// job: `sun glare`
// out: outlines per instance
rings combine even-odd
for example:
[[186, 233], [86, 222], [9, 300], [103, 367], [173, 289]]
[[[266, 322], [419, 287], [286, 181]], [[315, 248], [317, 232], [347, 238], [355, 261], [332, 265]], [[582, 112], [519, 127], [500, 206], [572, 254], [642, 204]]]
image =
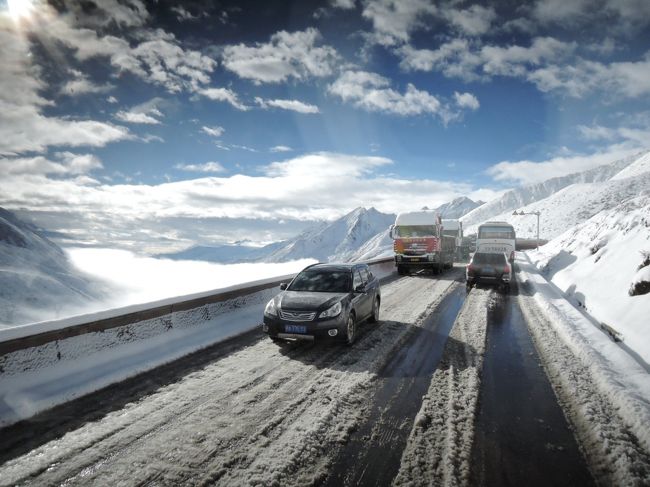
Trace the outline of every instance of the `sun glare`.
[[33, 0], [7, 0], [7, 10], [10, 16], [14, 21], [18, 21], [25, 18], [28, 18], [31, 14], [34, 8], [34, 4]]

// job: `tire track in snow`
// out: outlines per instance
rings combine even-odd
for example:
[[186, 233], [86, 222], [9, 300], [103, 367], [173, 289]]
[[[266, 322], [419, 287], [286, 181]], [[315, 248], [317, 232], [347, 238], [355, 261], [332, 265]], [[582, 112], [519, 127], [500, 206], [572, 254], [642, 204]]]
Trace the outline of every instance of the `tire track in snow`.
[[399, 471], [392, 484], [398, 486], [441, 485], [448, 486], [465, 485], [469, 482], [471, 450], [474, 432], [474, 423], [480, 384], [480, 376], [485, 348], [488, 306], [495, 306], [496, 292], [474, 288], [467, 297], [452, 329], [440, 363], [433, 376], [403, 453]]

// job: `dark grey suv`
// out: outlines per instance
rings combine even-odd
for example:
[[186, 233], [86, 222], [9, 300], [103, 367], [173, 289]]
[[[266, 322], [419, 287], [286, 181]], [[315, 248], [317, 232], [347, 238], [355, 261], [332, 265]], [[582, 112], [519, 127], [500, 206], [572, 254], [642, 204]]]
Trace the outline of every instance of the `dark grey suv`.
[[512, 280], [512, 267], [508, 260], [508, 256], [504, 253], [493, 253], [475, 252], [466, 268], [466, 283], [468, 290], [474, 285], [478, 283], [497, 285], [505, 291], [509, 291]]
[[273, 340], [313, 340], [320, 337], [329, 337], [339, 339], [350, 345], [355, 341], [357, 333], [357, 324], [367, 319], [372, 322], [378, 322], [381, 298], [379, 281], [365, 264], [314, 264], [304, 269], [287, 285], [281, 283], [282, 292], [269, 301], [265, 308], [262, 328]]

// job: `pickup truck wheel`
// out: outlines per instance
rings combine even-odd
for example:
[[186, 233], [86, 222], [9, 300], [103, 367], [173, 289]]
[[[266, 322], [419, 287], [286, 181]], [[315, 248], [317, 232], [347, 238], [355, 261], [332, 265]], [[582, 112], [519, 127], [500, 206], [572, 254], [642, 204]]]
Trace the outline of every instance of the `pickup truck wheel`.
[[356, 324], [354, 314], [350, 313], [347, 323], [346, 328], [346, 345], [351, 346], [354, 342], [356, 338]]
[[375, 299], [373, 303], [372, 313], [369, 319], [370, 324], [371, 323], [377, 323], [379, 320], [379, 316], [380, 302], [379, 297], [375, 297]]

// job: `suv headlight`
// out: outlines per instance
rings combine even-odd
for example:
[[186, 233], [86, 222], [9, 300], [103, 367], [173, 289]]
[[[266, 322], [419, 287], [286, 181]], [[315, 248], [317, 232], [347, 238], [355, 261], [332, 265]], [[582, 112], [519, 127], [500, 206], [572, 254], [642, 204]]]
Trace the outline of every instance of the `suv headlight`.
[[320, 313], [319, 317], [322, 318], [329, 318], [334, 317], [340, 314], [342, 310], [342, 306], [340, 301], [335, 304], [326, 310]]
[[277, 316], [277, 308], [275, 302], [275, 298], [272, 298], [267, 304], [264, 311], [264, 314], [271, 316]]

